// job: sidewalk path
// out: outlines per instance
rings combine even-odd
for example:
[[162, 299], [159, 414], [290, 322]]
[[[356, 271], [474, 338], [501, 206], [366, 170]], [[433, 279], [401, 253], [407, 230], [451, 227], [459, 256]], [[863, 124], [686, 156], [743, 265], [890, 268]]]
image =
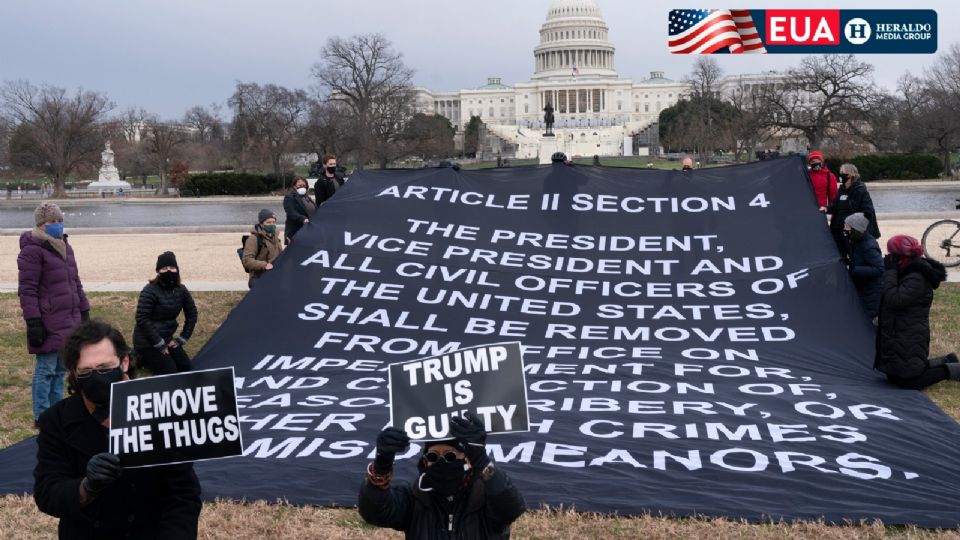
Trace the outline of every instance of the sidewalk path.
[[[157, 256], [164, 251], [170, 250], [176, 253], [184, 281], [194, 291], [211, 291], [247, 290], [247, 276], [236, 253], [244, 229], [239, 228], [234, 232], [200, 233], [188, 232], [173, 232], [169, 229], [140, 230], [135, 234], [106, 234], [103, 230], [87, 231], [74, 229], [69, 239], [75, 250], [81, 277], [87, 291], [139, 291], [148, 280], [155, 276], [155, 264]], [[925, 228], [945, 215], [890, 214], [880, 216], [880, 226], [884, 240], [896, 234], [907, 234], [920, 238]], [[19, 249], [19, 235], [0, 235], [0, 293], [16, 292], [17, 269], [16, 260]], [[960, 282], [960, 267], [949, 271], [949, 281]]]

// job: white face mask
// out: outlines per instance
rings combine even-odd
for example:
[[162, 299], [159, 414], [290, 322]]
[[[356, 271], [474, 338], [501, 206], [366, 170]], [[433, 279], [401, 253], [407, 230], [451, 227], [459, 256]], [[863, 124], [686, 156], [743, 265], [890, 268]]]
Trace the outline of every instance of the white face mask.
[[302, 187], [296, 190], [297, 194], [301, 196], [305, 195], [307, 193], [307, 189]]

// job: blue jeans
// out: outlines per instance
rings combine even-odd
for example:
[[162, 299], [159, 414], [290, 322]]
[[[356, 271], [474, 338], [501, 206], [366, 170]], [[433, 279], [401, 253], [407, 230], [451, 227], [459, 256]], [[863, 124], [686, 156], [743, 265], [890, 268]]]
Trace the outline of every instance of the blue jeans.
[[64, 379], [66, 371], [63, 363], [56, 352], [36, 354], [36, 364], [32, 381], [32, 395], [33, 411], [35, 421], [48, 408], [62, 399], [63, 395]]

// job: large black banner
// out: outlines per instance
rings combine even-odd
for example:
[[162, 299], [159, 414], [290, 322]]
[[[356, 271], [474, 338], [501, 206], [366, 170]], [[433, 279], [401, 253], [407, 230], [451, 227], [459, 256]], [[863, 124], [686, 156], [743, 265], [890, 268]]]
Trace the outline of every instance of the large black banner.
[[[920, 392], [895, 389], [873, 370], [873, 332], [817, 206], [800, 157], [694, 172], [555, 166], [475, 172], [444, 169], [363, 172], [354, 176], [320, 211], [195, 359], [199, 368], [235, 366], [246, 457], [197, 465], [206, 496], [290, 501], [294, 503], [353, 505], [377, 433], [389, 420], [387, 365], [488, 343], [519, 341], [523, 344], [531, 431], [489, 437], [490, 456], [515, 480], [529, 504], [572, 505], [583, 511], [725, 516], [750, 519], [881, 519], [885, 522], [954, 527], [960, 523], [960, 469], [957, 452], [960, 428]], [[414, 477], [418, 444], [397, 460], [397, 478]]]

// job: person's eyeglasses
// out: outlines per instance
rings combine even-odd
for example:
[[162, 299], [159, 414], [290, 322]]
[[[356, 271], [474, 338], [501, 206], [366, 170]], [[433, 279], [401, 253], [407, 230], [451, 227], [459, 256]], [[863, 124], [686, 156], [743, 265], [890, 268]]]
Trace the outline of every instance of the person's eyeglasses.
[[433, 464], [438, 462], [442, 459], [444, 461], [448, 463], [452, 463], [457, 461], [459, 457], [457, 453], [453, 451], [448, 451], [441, 454], [434, 451], [430, 451], [425, 454], [424, 457], [427, 463]]
[[81, 369], [76, 372], [76, 378], [81, 379], [88, 378], [94, 371], [101, 375], [105, 375], [108, 374], [119, 366], [119, 362], [117, 365], [109, 366], [98, 366], [94, 368]]

